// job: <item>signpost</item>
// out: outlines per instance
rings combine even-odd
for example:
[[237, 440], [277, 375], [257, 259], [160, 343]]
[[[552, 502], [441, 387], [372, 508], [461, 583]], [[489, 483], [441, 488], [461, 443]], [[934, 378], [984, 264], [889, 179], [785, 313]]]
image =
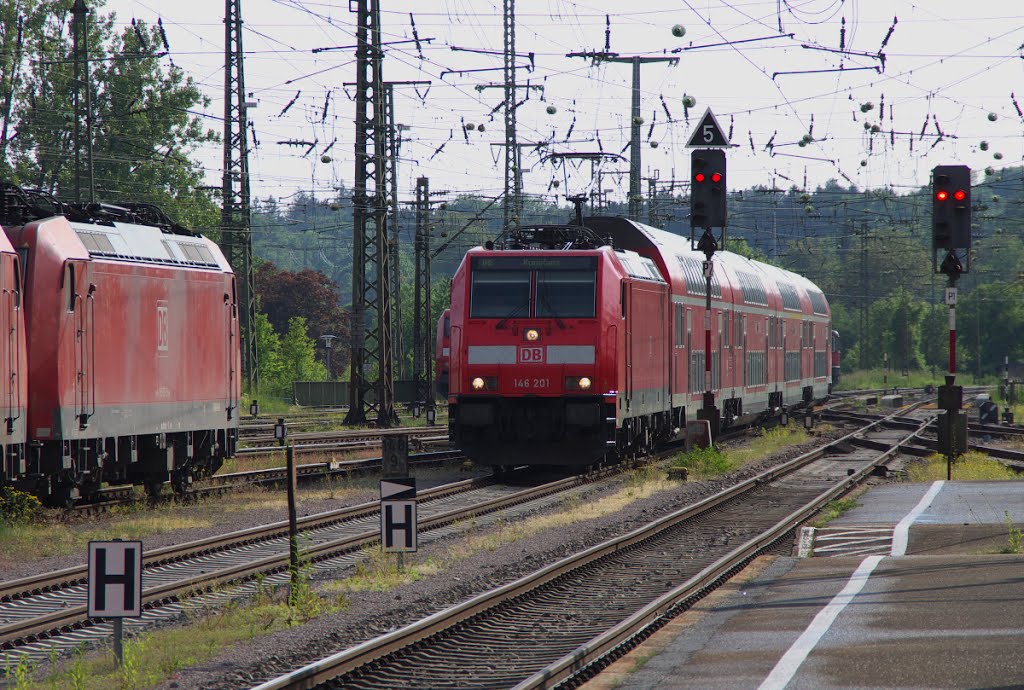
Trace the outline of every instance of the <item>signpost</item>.
[[[712, 317], [712, 283], [714, 267], [712, 260], [715, 251], [725, 248], [727, 212], [726, 160], [725, 150], [730, 146], [729, 141], [710, 108], [708, 108], [688, 141], [687, 147], [697, 149], [691, 152], [691, 185], [690, 189], [691, 209], [691, 246], [705, 254], [706, 259], [703, 263], [706, 292], [704, 323], [705, 329], [705, 390], [698, 419], [707, 421], [712, 443], [720, 431], [720, 413], [715, 403], [712, 387], [712, 344], [711, 339]], [[695, 242], [693, 231], [698, 228], [704, 229], [701, 238]], [[716, 239], [712, 231], [715, 226], [721, 228], [721, 235]]]
[[142, 595], [142, 541], [90, 541], [88, 548], [88, 617], [93, 618], [112, 618], [114, 626], [114, 650], [119, 666], [123, 660], [123, 617], [141, 617]]
[[380, 484], [381, 500], [381, 541], [384, 553], [398, 553], [399, 567], [404, 567], [403, 552], [417, 552], [417, 528], [418, 516], [416, 496], [416, 479], [411, 477], [382, 479]]

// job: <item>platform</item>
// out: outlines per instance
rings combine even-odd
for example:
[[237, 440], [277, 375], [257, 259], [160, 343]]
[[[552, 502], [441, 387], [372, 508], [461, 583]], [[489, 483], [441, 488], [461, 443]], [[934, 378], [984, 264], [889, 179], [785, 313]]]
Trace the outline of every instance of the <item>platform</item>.
[[[1007, 510], [1016, 526], [1024, 527], [1024, 481], [886, 484], [860, 496], [858, 506], [813, 535], [813, 557], [776, 557], [759, 559], [726, 585], [672, 622], [584, 687], [589, 688], [760, 688], [764, 689], [1024, 687], [1024, 555], [997, 554], [1008, 542]], [[805, 534], [805, 551], [811, 543]]]

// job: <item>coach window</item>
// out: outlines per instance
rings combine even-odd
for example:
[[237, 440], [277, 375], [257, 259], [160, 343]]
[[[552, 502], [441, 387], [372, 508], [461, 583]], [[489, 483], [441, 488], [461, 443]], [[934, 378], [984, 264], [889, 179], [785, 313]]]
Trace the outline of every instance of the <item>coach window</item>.
[[20, 259], [13, 262], [14, 274], [14, 304], [15, 308], [20, 308], [21, 304], [21, 293], [22, 287], [21, 270], [20, 266], [21, 264]]
[[595, 318], [596, 269], [588, 270], [537, 270], [537, 295], [534, 314], [538, 317]]
[[65, 286], [67, 290], [67, 311], [75, 311], [76, 298], [77, 296], [75, 287], [76, 281], [75, 282], [76, 272], [74, 263], [70, 263], [66, 265], [65, 278]]
[[518, 316], [528, 317], [530, 304], [531, 270], [474, 270], [472, 274], [472, 282], [470, 306], [470, 318], [506, 318]]

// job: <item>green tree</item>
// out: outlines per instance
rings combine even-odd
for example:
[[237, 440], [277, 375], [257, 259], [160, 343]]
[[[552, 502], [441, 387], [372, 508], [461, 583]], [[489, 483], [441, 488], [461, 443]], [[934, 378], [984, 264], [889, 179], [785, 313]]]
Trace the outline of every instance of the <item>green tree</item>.
[[307, 333], [306, 319], [302, 317], [294, 317], [289, 320], [288, 332], [281, 338], [281, 350], [282, 374], [286, 380], [286, 384], [290, 387], [292, 381], [320, 381], [327, 380], [327, 374], [326, 367], [316, 359], [316, 343]]
[[[94, 181], [97, 199], [114, 202], [125, 200], [155, 203], [184, 225], [215, 227], [219, 218], [208, 192], [201, 190], [203, 170], [193, 157], [196, 147], [219, 139], [192, 111], [206, 102], [194, 81], [169, 61], [162, 27], [135, 22], [116, 35], [113, 14], [102, 14], [102, 2], [95, 2], [87, 16], [90, 48], [89, 77], [92, 87]], [[74, 143], [74, 70], [68, 2], [55, 0], [21, 0], [0, 10], [0, 30], [3, 49], [0, 61], [0, 83], [11, 104], [4, 108], [0, 154], [0, 172], [15, 182], [51, 193], [66, 201], [75, 198]], [[22, 50], [16, 48], [20, 21]], [[0, 97], [0, 106], [6, 106], [7, 99]]]
[[257, 311], [256, 318], [256, 334], [260, 376], [262, 389], [267, 392], [273, 394], [279, 391], [283, 377], [283, 364], [281, 358], [281, 340], [271, 324], [266, 314]]

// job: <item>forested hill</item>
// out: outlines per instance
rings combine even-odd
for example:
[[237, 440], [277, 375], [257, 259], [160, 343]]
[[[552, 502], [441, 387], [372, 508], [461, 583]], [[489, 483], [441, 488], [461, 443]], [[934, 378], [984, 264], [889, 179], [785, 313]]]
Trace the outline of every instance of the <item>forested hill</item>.
[[[822, 288], [832, 303], [834, 327], [843, 334], [846, 361], [851, 366], [878, 367], [885, 352], [895, 370], [943, 367], [946, 361], [947, 308], [941, 303], [945, 276], [934, 276], [931, 255], [931, 196], [929, 188], [861, 190], [832, 181], [813, 191], [754, 188], [730, 193], [728, 237], [745, 240], [752, 249], [783, 267], [805, 274]], [[1024, 361], [1024, 248], [1021, 217], [1024, 206], [1024, 175], [1020, 167], [975, 172], [972, 193], [974, 250], [969, 274], [960, 279], [961, 301], [958, 308], [959, 356], [969, 371], [995, 372], [1005, 357]], [[343, 301], [349, 301], [352, 239], [351, 190], [343, 188], [329, 201], [300, 194], [287, 205], [268, 199], [255, 203], [254, 250], [259, 258], [274, 262], [280, 269], [312, 268], [323, 272], [341, 287]], [[431, 229], [432, 251], [441, 250], [431, 266], [441, 303], [446, 282], [466, 250], [498, 235], [502, 218], [500, 199], [450, 194], [447, 202], [434, 204]], [[688, 235], [688, 198], [659, 189], [653, 198], [645, 199], [641, 221]], [[399, 249], [404, 289], [411, 289], [415, 216], [409, 204], [399, 214]], [[528, 198], [524, 207], [523, 222], [564, 222], [573, 216], [571, 207]], [[611, 204], [589, 212], [626, 215], [625, 204]]]

